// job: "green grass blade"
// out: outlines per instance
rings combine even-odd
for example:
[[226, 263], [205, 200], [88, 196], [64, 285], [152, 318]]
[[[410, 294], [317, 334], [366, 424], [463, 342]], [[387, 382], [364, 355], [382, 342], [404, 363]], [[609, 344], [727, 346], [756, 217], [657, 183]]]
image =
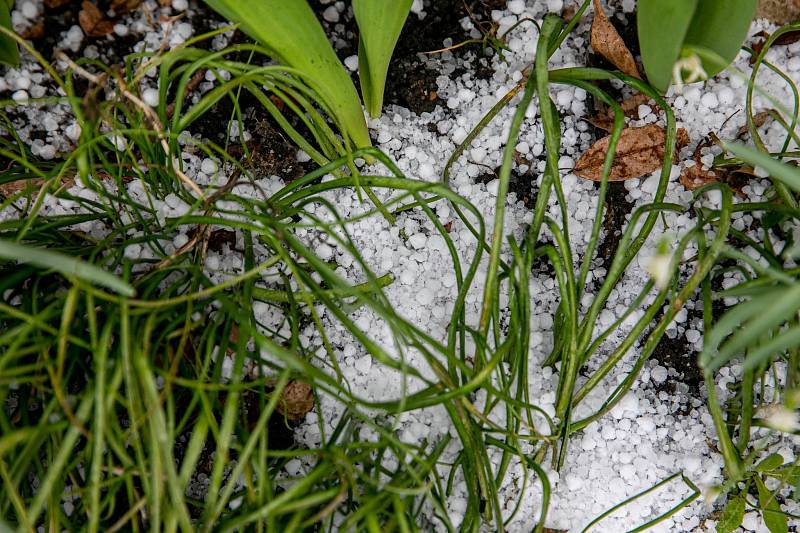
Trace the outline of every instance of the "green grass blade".
[[256, 1], [234, 0], [206, 0], [207, 4], [226, 18], [238, 23], [243, 31], [266, 47], [278, 61], [296, 69], [308, 78], [302, 81], [312, 84], [333, 112], [356, 147], [369, 147], [371, 143], [357, 92], [348, 75], [335, 53], [314, 13], [305, 0], [262, 0]]
[[769, 330], [780, 325], [787, 320], [800, 309], [800, 284], [783, 291], [783, 295], [778, 299], [772, 301], [757, 312], [753, 318], [731, 337], [719, 351], [718, 357], [723, 360], [728, 360], [737, 354], [742, 353], [747, 347], [755, 345], [759, 338], [767, 334]]
[[781, 354], [786, 350], [795, 347], [800, 346], [800, 326], [796, 326], [777, 335], [764, 345], [760, 346], [748, 354], [744, 361], [743, 368], [746, 370], [754, 369], [767, 359]]
[[371, 117], [379, 117], [382, 109], [384, 89], [392, 53], [412, 4], [412, 0], [396, 0], [389, 2], [382, 0], [353, 0], [352, 5], [360, 33], [359, 44], [359, 75], [365, 106]]
[[68, 277], [72, 277], [110, 289], [124, 296], [133, 296], [135, 292], [132, 286], [100, 268], [77, 258], [58, 252], [23, 245], [0, 239], [0, 258], [27, 263], [43, 268], [54, 270]]
[[783, 163], [776, 159], [753, 148], [736, 143], [724, 143], [723, 147], [744, 161], [753, 165], [759, 166], [769, 172], [771, 178], [776, 179], [796, 192], [800, 192], [800, 170], [796, 167]]

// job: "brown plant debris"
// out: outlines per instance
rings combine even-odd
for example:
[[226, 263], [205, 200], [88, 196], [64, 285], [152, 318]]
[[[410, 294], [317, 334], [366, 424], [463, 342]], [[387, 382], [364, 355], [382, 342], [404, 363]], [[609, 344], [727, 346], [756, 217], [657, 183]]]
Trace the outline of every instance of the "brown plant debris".
[[290, 420], [295, 421], [303, 419], [307, 413], [313, 409], [315, 402], [312, 387], [307, 383], [297, 380], [289, 382], [282, 392], [280, 401], [278, 402], [277, 409], [278, 413], [284, 415]]
[[590, 41], [593, 49], [605, 58], [621, 71], [633, 77], [640, 78], [639, 72], [632, 54], [625, 44], [623, 40], [605, 14], [599, 0], [594, 0], [594, 18], [592, 24]]
[[679, 179], [680, 183], [688, 190], [694, 190], [711, 183], [720, 182], [726, 183], [739, 197], [746, 197], [744, 187], [753, 179], [758, 178], [753, 167], [746, 165], [714, 167], [710, 169], [704, 169], [702, 162], [702, 150], [715, 144], [720, 145], [720, 139], [712, 132], [696, 146], [693, 156], [694, 165], [685, 168]]
[[782, 24], [794, 21], [800, 19], [800, 0], [759, 0], [759, 5], [756, 14], [756, 18], [765, 18], [775, 23]]
[[44, 4], [47, 9], [56, 9], [64, 5], [72, 2], [74, 0], [44, 0]]
[[31, 26], [26, 29], [21, 33], [21, 37], [27, 40], [37, 40], [44, 36], [45, 32], [45, 27], [44, 20], [38, 20], [35, 24]]
[[139, 7], [143, 0], [112, 0], [110, 4], [111, 8], [117, 16], [134, 10]]
[[724, 171], [720, 170], [704, 170], [703, 165], [701, 160], [703, 148], [711, 146], [712, 143], [709, 137], [697, 144], [693, 156], [694, 165], [684, 169], [679, 178], [681, 184], [688, 190], [694, 190], [710, 183], [718, 182], [722, 177]]
[[[642, 127], [629, 127], [622, 130], [617, 146], [608, 181], [622, 181], [643, 176], [653, 172], [661, 167], [665, 151], [665, 145], [666, 135], [663, 127], [653, 124]], [[606, 136], [595, 143], [577, 162], [573, 171], [578, 176], [595, 181], [601, 181], [603, 164], [608, 150], [610, 136]], [[677, 133], [676, 147], [680, 148], [687, 145], [689, 141], [688, 134], [682, 127]]]
[[[754, 37], [755, 41], [752, 46], [754, 53], [750, 55], [749, 61], [750, 65], [754, 65], [759, 54], [760, 54], [771, 35], [767, 32], [762, 30], [755, 34]], [[772, 46], [786, 46], [794, 43], [800, 41], [800, 30], [792, 30], [781, 35], [773, 42]]]
[[101, 37], [109, 35], [113, 30], [114, 23], [104, 17], [105, 16], [97, 6], [96, 4], [88, 0], [84, 0], [81, 5], [81, 10], [78, 15], [80, 27], [88, 36], [95, 37]]
[[[620, 102], [620, 105], [625, 116], [631, 118], [641, 118], [639, 115], [639, 107], [642, 105], [647, 105], [652, 101], [649, 97], [641, 93], [638, 93]], [[614, 120], [614, 114], [612, 108], [608, 107], [587, 121], [598, 128], [608, 132], [612, 131]]]

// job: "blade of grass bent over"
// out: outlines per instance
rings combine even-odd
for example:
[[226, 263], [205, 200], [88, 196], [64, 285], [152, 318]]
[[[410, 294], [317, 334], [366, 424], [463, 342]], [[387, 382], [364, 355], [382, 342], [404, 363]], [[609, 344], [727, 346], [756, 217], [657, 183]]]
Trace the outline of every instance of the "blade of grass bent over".
[[23, 245], [3, 240], [0, 243], [0, 259], [15, 260], [48, 269], [52, 269], [68, 277], [74, 277], [90, 283], [99, 285], [112, 290], [124, 296], [133, 296], [135, 292], [131, 286], [117, 277], [94, 265], [62, 253]]

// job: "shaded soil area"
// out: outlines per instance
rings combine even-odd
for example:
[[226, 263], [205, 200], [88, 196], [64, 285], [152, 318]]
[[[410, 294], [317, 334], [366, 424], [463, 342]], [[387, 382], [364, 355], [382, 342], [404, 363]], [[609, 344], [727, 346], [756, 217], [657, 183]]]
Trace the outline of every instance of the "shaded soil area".
[[604, 268], [608, 269], [617, 250], [619, 242], [623, 232], [626, 221], [626, 217], [631, 211], [634, 205], [626, 199], [627, 190], [622, 182], [609, 182], [606, 197], [606, 205], [603, 222], [603, 230], [598, 248], [598, 256], [602, 259]]
[[[435, 58], [437, 54], [423, 54], [442, 49], [447, 38], [455, 45], [471, 39], [470, 33], [462, 27], [461, 20], [469, 18], [484, 31], [491, 31], [491, 11], [505, 6], [506, 0], [434, 0], [425, 3], [425, 17], [421, 19], [413, 13], [409, 14], [396, 46], [389, 66], [384, 98], [385, 105], [394, 104], [404, 107], [418, 114], [432, 111], [439, 102], [436, 80], [439, 73], [426, 65], [426, 58]], [[336, 26], [338, 35], [347, 37], [337, 43], [337, 53], [342, 60], [358, 53], [358, 29], [353, 17], [347, 17], [334, 24], [323, 22], [322, 13], [328, 6], [317, 0], [312, 0], [310, 4], [326, 27]], [[469, 57], [479, 76], [491, 77], [492, 71], [488, 59], [480, 45], [474, 44], [455, 49], [451, 52], [460, 58]], [[357, 74], [352, 73], [353, 80], [360, 91]], [[340, 25], [344, 31], [338, 31]]]
[[[298, 148], [283, 131], [260, 102], [246, 90], [239, 95], [239, 103], [247, 130], [252, 136], [247, 143], [247, 150], [239, 144], [229, 146], [228, 152], [235, 157], [239, 157], [245, 167], [257, 177], [279, 175], [285, 179], [290, 180], [300, 177], [312, 170], [313, 166], [311, 162], [302, 163], [297, 161]], [[229, 121], [234, 117], [233, 104], [229, 98], [224, 98], [191, 125], [191, 131], [224, 146]], [[301, 121], [291, 113], [285, 113], [285, 117], [299, 132], [310, 134], [304, 131]]]

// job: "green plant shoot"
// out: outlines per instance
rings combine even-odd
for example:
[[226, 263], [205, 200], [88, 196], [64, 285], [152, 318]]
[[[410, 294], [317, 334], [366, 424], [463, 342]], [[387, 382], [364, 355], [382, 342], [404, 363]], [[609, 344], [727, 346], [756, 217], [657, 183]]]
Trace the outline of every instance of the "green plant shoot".
[[673, 79], [679, 84], [683, 79], [683, 73], [687, 73], [686, 82], [698, 81], [715, 75], [732, 62], [745, 39], [757, 5], [757, 0], [640, 0], [638, 4], [637, 25], [641, 54], [648, 81], [661, 92], [665, 92]]
[[239, 24], [242, 30], [265, 47], [276, 60], [297, 70], [308, 84], [318, 92], [356, 148], [369, 147], [371, 142], [357, 92], [346, 71], [336, 55], [315, 15], [305, 0], [206, 0], [207, 4], [226, 18]]
[[[16, 41], [12, 38], [4, 33], [0, 33], [0, 62], [12, 66], [17, 66], [19, 62], [19, 53]], [[0, 27], [8, 30], [13, 31], [10, 14], [10, 11], [13, 4], [13, 0], [0, 0]]]
[[371, 117], [380, 117], [383, 102], [384, 90], [391, 56], [413, 2], [413, 0], [397, 0], [389, 2], [383, 0], [353, 0], [352, 5], [360, 33], [359, 44], [359, 62], [360, 82], [365, 106]]

